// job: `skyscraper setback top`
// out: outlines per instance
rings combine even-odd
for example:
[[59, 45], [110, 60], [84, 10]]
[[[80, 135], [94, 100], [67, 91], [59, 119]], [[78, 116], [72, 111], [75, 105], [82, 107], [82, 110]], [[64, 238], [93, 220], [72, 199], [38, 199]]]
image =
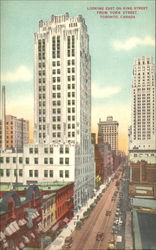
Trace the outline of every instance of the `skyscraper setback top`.
[[90, 140], [91, 124], [91, 86], [89, 44], [89, 41], [87, 31], [87, 27], [82, 16], [70, 18], [67, 12], [64, 15], [52, 16], [50, 21], [47, 22], [39, 21], [39, 32], [35, 34], [35, 39], [34, 43], [35, 47], [35, 127], [34, 133], [36, 143], [55, 143], [64, 142], [79, 143], [85, 140]]
[[155, 84], [154, 65], [151, 57], [143, 56], [144, 57], [137, 58], [133, 67], [133, 71], [132, 94], [132, 132], [131, 145], [130, 149], [136, 148], [141, 150], [152, 150], [156, 149], [156, 140], [155, 142], [156, 134], [156, 88]]

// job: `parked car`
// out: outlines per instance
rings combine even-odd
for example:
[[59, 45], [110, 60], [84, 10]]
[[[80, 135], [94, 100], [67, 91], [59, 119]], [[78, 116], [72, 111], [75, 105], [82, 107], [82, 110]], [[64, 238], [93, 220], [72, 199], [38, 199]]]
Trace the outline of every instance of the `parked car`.
[[106, 216], [110, 216], [111, 214], [111, 210], [107, 210], [106, 212]]
[[65, 238], [64, 248], [71, 248], [72, 244], [72, 237], [70, 236]]
[[108, 245], [107, 250], [115, 250], [116, 249], [115, 246], [115, 242], [116, 241], [112, 240], [108, 242]]
[[104, 238], [104, 233], [100, 232], [98, 232], [96, 236], [96, 240], [98, 241], [102, 241]]

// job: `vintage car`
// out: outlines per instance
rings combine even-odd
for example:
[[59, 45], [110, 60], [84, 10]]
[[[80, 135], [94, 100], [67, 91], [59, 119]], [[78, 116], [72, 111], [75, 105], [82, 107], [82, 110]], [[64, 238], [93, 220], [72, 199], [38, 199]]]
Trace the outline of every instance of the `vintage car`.
[[106, 211], [106, 216], [110, 216], [111, 215], [111, 211], [109, 210]]
[[104, 238], [104, 233], [100, 232], [98, 232], [96, 236], [96, 241], [102, 241]]
[[72, 237], [70, 236], [68, 237], [66, 237], [65, 240], [63, 248], [71, 248], [72, 244]]

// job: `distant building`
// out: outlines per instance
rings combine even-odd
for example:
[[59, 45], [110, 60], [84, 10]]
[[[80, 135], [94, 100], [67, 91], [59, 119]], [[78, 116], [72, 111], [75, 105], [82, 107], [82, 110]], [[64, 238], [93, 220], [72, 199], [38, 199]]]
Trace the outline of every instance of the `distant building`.
[[22, 118], [19, 119], [14, 116], [10, 115], [6, 115], [6, 120], [5, 118], [6, 126], [5, 124], [6, 134], [6, 149], [13, 149], [13, 150], [18, 152], [22, 152], [23, 150], [24, 145], [29, 143], [29, 121], [25, 120]]
[[96, 171], [96, 176], [99, 176], [101, 180], [101, 184], [102, 183], [105, 181], [107, 181], [108, 177], [110, 177], [113, 172], [113, 158], [112, 154], [111, 147], [108, 143], [100, 143], [95, 145], [95, 153]]
[[117, 121], [113, 121], [113, 117], [112, 116], [108, 116], [106, 121], [101, 121], [101, 119], [99, 120], [98, 127], [98, 143], [109, 143], [111, 147], [111, 149], [116, 155], [118, 152], [118, 129], [119, 123]]
[[155, 71], [155, 66], [151, 57], [145, 56], [136, 59], [133, 68], [132, 94], [132, 107], [131, 105], [132, 122], [131, 126], [129, 130], [129, 155], [130, 159], [136, 162], [139, 160], [145, 160], [150, 163], [156, 163], [156, 94]]
[[96, 133], [91, 133], [91, 143], [95, 145], [96, 143]]

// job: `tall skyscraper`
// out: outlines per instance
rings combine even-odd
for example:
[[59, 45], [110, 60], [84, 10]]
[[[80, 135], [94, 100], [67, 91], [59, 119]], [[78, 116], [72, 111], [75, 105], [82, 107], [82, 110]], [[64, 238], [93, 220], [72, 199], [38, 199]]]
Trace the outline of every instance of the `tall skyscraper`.
[[145, 160], [150, 161], [150, 157], [156, 157], [156, 95], [155, 72], [155, 66], [153, 63], [152, 57], [144, 56], [136, 59], [133, 68], [132, 92], [132, 108], [131, 112], [132, 118], [132, 122], [130, 132], [130, 142], [129, 148], [130, 158], [134, 160], [138, 160], [138, 157]]
[[[89, 51], [89, 39], [84, 18], [80, 16], [72, 18], [67, 14], [56, 16], [52, 16], [51, 21], [39, 21], [39, 32], [35, 34], [34, 46], [35, 66], [35, 82], [34, 95], [35, 99], [34, 140], [34, 144], [25, 145], [23, 154], [18, 154], [18, 160], [7, 159], [11, 171], [10, 173], [12, 184], [17, 180], [13, 172], [20, 173], [17, 177], [19, 182], [26, 184], [41, 182], [51, 182], [55, 181], [74, 182], [74, 201], [76, 209], [85, 203], [93, 194], [95, 183], [94, 147], [91, 142], [91, 61]], [[1, 166], [2, 166], [4, 182], [9, 182], [10, 180], [6, 172], [6, 159], [8, 155], [6, 152], [0, 159]], [[16, 158], [11, 153], [9, 157]]]
[[[87, 32], [87, 27], [84, 19], [80, 14], [78, 17], [70, 18], [68, 12], [63, 15], [52, 16], [50, 21], [39, 21], [39, 32], [35, 34], [35, 39], [34, 43], [35, 47], [35, 129], [34, 133], [35, 139], [35, 143], [43, 144], [57, 145], [61, 148], [58, 154], [60, 164], [62, 168], [61, 171], [69, 171], [70, 180], [75, 181], [75, 200], [77, 204], [80, 204], [90, 196], [94, 186], [94, 172], [93, 147], [91, 144], [91, 60], [89, 52], [89, 38]], [[65, 159], [62, 158], [63, 146], [68, 147], [71, 155]], [[68, 169], [63, 168], [64, 163]], [[70, 168], [66, 165], [71, 165]], [[73, 146], [75, 150], [72, 150]]]
[[116, 155], [118, 152], [118, 129], [119, 123], [117, 121], [113, 121], [113, 117], [112, 116], [108, 116], [106, 121], [101, 121], [101, 119], [99, 120], [98, 127], [98, 143], [109, 143], [111, 147], [111, 149]]
[[69, 18], [68, 12], [67, 14], [56, 16], [52, 16], [51, 21], [47, 22], [39, 21], [39, 32], [35, 34], [35, 114], [35, 141], [39, 143], [54, 143], [59, 142], [82, 143], [87, 147], [87, 144], [90, 143], [91, 119], [91, 84], [90, 65], [89, 42], [89, 38], [87, 32], [87, 27], [84, 20], [81, 15], [75, 18]]

